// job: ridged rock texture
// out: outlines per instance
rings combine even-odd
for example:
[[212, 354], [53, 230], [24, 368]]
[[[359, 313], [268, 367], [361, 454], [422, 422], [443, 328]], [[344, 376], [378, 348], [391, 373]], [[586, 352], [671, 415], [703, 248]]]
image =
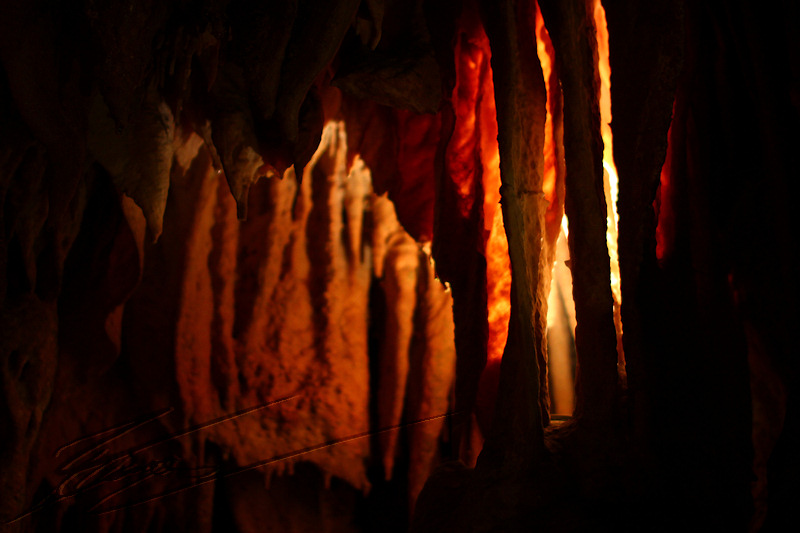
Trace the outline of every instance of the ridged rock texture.
[[[0, 532], [255, 531], [783, 531], [800, 505], [797, 238], [791, 215], [800, 159], [800, 9], [794, 1], [572, 0], [286, 0], [86, 0], [79, 2], [5, 0], [0, 9]], [[547, 305], [557, 260], [569, 266], [574, 307], [575, 411], [565, 418], [551, 414]]]

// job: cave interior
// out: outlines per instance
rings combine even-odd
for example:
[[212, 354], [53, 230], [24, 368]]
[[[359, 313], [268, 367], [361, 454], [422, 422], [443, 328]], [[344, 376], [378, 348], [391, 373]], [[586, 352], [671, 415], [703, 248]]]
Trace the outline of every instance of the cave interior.
[[573, 0], [167, 0], [2, 0], [0, 12], [0, 532], [507, 531], [785, 531], [797, 528], [800, 499], [800, 426], [798, 398], [798, 240], [789, 215], [800, 172], [800, 3], [795, 1]]

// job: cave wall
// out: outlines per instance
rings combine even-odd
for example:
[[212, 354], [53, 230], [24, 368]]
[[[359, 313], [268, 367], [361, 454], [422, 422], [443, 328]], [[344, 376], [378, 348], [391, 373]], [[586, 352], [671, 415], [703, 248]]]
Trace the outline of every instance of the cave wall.
[[[290, 1], [274, 5], [250, 0], [139, 2], [88, 0], [74, 3], [9, 1], [0, 6], [0, 208], [0, 393], [0, 517], [3, 530], [375, 530], [411, 526], [416, 530], [558, 530], [680, 528], [776, 530], [793, 517], [798, 495], [796, 239], [791, 222], [799, 131], [798, 9], [788, 0], [764, 7], [755, 2], [512, 1]], [[575, 415], [566, 423], [550, 421], [547, 373], [547, 293], [563, 213], [568, 217], [578, 365]], [[603, 168], [607, 107], [598, 39], [607, 20], [614, 161], [619, 175], [619, 261], [622, 306], [611, 289]]]

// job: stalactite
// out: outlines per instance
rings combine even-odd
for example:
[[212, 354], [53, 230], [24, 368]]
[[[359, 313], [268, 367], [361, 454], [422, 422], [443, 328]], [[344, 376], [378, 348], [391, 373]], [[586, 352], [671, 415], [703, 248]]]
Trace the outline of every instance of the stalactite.
[[502, 204], [512, 270], [512, 303], [508, 342], [504, 353], [496, 414], [494, 451], [513, 457], [504, 466], [526, 464], [537, 461], [543, 447], [542, 428], [549, 418], [549, 403], [546, 398], [546, 381], [539, 377], [546, 374], [546, 304], [552, 258], [548, 264], [542, 243], [545, 235], [544, 221], [546, 206], [542, 188], [544, 162], [543, 158], [546, 92], [541, 67], [536, 54], [533, 4], [508, 2], [498, 6], [483, 6], [488, 35], [492, 44], [492, 59], [498, 115]]
[[[565, 263], [569, 257], [562, 223], [564, 214], [566, 166], [564, 157], [563, 106], [562, 90], [552, 41], [537, 2], [535, 25], [538, 57], [542, 66], [547, 92], [544, 151], [544, 177], [542, 187], [547, 203], [545, 215], [545, 264], [554, 266], [547, 273], [552, 279], [546, 319], [548, 348], [547, 373], [548, 392], [552, 401], [551, 414], [572, 414], [574, 409], [574, 381], [571, 362], [571, 351], [574, 346], [574, 305], [571, 298], [571, 277]], [[554, 298], [562, 300], [572, 313], [572, 321], [563, 321], [560, 325], [554, 317], [559, 305], [551, 311], [550, 306]], [[566, 294], [561, 291], [565, 287], [570, 287]]]
[[617, 361], [608, 251], [606, 245], [606, 207], [603, 186], [602, 147], [599, 119], [598, 94], [599, 80], [596, 68], [596, 46], [593, 17], [587, 2], [576, 0], [557, 7], [550, 1], [540, 1], [545, 23], [553, 40], [564, 94], [564, 143], [566, 163], [566, 193], [565, 210], [570, 222], [569, 243], [577, 321], [576, 334], [576, 348], [578, 356], [577, 396], [576, 415], [585, 415], [585, 423], [596, 425], [609, 422], [612, 416], [617, 385]]
[[[660, 124], [659, 143], [666, 141], [667, 117], [673, 114], [669, 130], [668, 164], [659, 169], [659, 163], [627, 156], [642, 169], [649, 169], [650, 196], [642, 200], [642, 210], [652, 229], [645, 242], [637, 282], [650, 290], [637, 293], [641, 325], [642, 356], [641, 366], [649, 402], [645, 437], [651, 439], [650, 452], [670, 470], [664, 480], [678, 492], [685, 486], [703, 484], [714, 488], [703, 494], [688, 493], [687, 505], [708, 509], [701, 519], [705, 527], [728, 529], [747, 522], [752, 514], [753, 401], [752, 378], [769, 376], [755, 367], [748, 369], [748, 333], [755, 331], [741, 299], [747, 285], [738, 273], [751, 271], [755, 264], [766, 265], [742, 245], [742, 236], [757, 231], [753, 225], [760, 215], [745, 224], [737, 207], [753, 201], [753, 190], [758, 190], [765, 175], [774, 187], [786, 182], [780, 169], [772, 173], [760, 168], [770, 157], [755, 156], [762, 149], [729, 134], [732, 123], [717, 120], [717, 116], [733, 116], [722, 109], [735, 110], [737, 126], [754, 132], [764, 113], [748, 102], [743, 80], [749, 80], [750, 59], [743, 59], [734, 43], [750, 21], [729, 17], [728, 6], [700, 13], [696, 5], [685, 4], [685, 14], [669, 5], [654, 4], [652, 8], [662, 18], [680, 23], [686, 15], [686, 50], [682, 76], [667, 79], [678, 84], [673, 105], [667, 96], [655, 91], [641, 104], [656, 116], [649, 121], [647, 133], [657, 135], [651, 125]], [[668, 179], [661, 191], [659, 218], [671, 225], [668, 253], [659, 260], [651, 205], [658, 176], [663, 172]], [[670, 40], [653, 33], [654, 42], [638, 47], [672, 67], [681, 57]], [[693, 363], [689, 374], [678, 360], [665, 356], [679, 348]], [[628, 117], [624, 124], [643, 137], [641, 125]], [[666, 334], [678, 327], [690, 344]], [[681, 375], [683, 384], [677, 391], [671, 383]], [[709, 36], [712, 26], [725, 44]], [[682, 414], [689, 405], [696, 415], [688, 418]], [[781, 295], [792, 288], [789, 281], [780, 288]], [[784, 237], [780, 248], [797, 242]], [[637, 204], [631, 187], [629, 208]], [[781, 279], [763, 274], [756, 279]], [[713, 63], [720, 69], [706, 68]]]
[[[152, 345], [130, 340], [134, 366], [142, 376], [158, 357], [171, 353], [172, 364], [149, 376], [149, 387], [158, 388], [175, 379], [184, 423], [195, 424], [281, 397], [298, 396], [278, 407], [229, 422], [233, 428], [210, 428], [201, 440], [188, 440], [183, 455], [201, 463], [205, 439], [223, 446], [239, 466], [292, 451], [367, 431], [367, 289], [376, 257], [375, 273], [382, 276], [389, 316], [381, 364], [383, 368], [378, 398], [381, 428], [446, 413], [453, 365], [452, 319], [446, 311], [449, 294], [431, 278], [433, 270], [416, 244], [397, 222], [389, 199], [370, 195], [370, 172], [359, 158], [347, 171], [344, 125], [333, 123], [326, 128], [321, 146], [306, 169], [306, 178], [299, 188], [291, 173], [256, 187], [249, 200], [250, 217], [246, 222], [237, 222], [234, 201], [203, 147], [194, 160], [181, 155], [199, 146], [191, 137], [176, 151], [176, 160], [192, 161], [188, 168], [175, 165], [163, 237], [146, 251], [148, 261], [177, 282], [169, 292], [148, 272], [125, 313], [126, 331], [133, 336], [175, 326], [163, 339], [173, 339], [154, 351]], [[368, 440], [362, 439], [309, 454], [307, 460], [356, 487], [369, 487], [363, 468]], [[409, 452], [413, 458], [410, 501], [414, 500], [431, 467], [443, 421], [414, 430]], [[409, 412], [405, 392], [414, 334], [422, 337], [413, 400], [414, 409]], [[399, 451], [389, 433], [383, 433], [385, 469], [390, 476], [394, 457]], [[159, 317], [144, 311], [158, 299], [167, 313]], [[282, 473], [295, 459], [269, 466], [266, 472]], [[371, 211], [373, 220], [366, 226], [361, 219]], [[372, 234], [362, 238], [362, 228], [369, 227]], [[145, 345], [152, 355], [144, 356]]]
[[[380, 427], [391, 427], [400, 425], [405, 404], [409, 366], [410, 350], [415, 327], [414, 316], [417, 305], [417, 276], [420, 265], [418, 244], [404, 231], [397, 221], [390, 201], [383, 197], [376, 197], [372, 210], [380, 217], [376, 229], [386, 236], [379, 249], [386, 249], [381, 254], [382, 287], [386, 296], [387, 306], [384, 343], [382, 347], [378, 393], [378, 418]], [[394, 430], [380, 435], [385, 476], [390, 479], [393, 472], [399, 430]]]
[[[221, 376], [211, 376], [211, 357], [224, 356], [237, 408], [299, 393], [295, 403], [258, 417], [234, 422], [243, 437], [231, 439], [228, 432], [220, 431], [217, 438], [229, 444], [240, 465], [331, 439], [346, 437], [366, 430], [366, 388], [352, 386], [366, 381], [365, 310], [370, 264], [344, 249], [346, 231], [342, 217], [345, 193], [349, 180], [364, 193], [357, 179], [348, 180], [343, 157], [346, 147], [341, 129], [331, 126], [309, 169], [293, 212], [292, 207], [296, 187], [291, 176], [281, 181], [273, 181], [250, 204], [256, 211], [250, 231], [244, 223], [239, 231], [240, 247], [259, 242], [253, 231], [268, 236], [266, 246], [257, 246], [260, 256], [238, 255], [257, 275], [254, 294], [243, 317], [236, 315], [238, 336], [233, 343], [235, 358], [210, 352], [213, 345], [230, 346], [230, 341], [209, 338], [215, 311], [202, 302], [213, 301], [212, 280], [206, 261], [198, 260], [211, 254], [217, 177], [208, 166], [207, 191], [195, 200], [199, 227], [193, 229], [187, 243], [183, 298], [178, 318], [176, 372], [189, 420], [203, 421], [220, 415], [218, 402], [209, 403], [210, 380], [227, 380]], [[366, 480], [358, 462], [365, 454], [364, 442], [343, 445], [313, 456], [330, 473], [347, 479], [355, 486], [365, 487]], [[361, 324], [360, 330], [340, 329], [344, 324]], [[269, 228], [266, 233], [255, 229], [266, 222]], [[350, 385], [344, 388], [340, 381], [347, 380]], [[233, 292], [242, 294], [243, 286]]]
[[[373, 201], [374, 232], [382, 240], [375, 245], [376, 271], [380, 272], [387, 305], [385, 329], [381, 352], [378, 397], [379, 428], [399, 427], [379, 435], [384, 471], [387, 478], [392, 477], [402, 421], [411, 424], [408, 428], [408, 462], [409, 504], [412, 508], [432, 468], [439, 446], [439, 437], [446, 419], [438, 417], [448, 412], [451, 388], [455, 377], [455, 351], [451, 295], [437, 278], [428, 252], [422, 249], [397, 222], [391, 202], [384, 197], [376, 196]], [[421, 424], [416, 422], [430, 418], [436, 419]]]
[[[646, 356], [643, 351], [642, 301], [648, 298], [643, 292], [647, 286], [647, 269], [652, 268], [655, 233], [655, 223], [651, 206], [666, 152], [666, 137], [670, 121], [683, 48], [682, 2], [654, 2], [641, 12], [628, 2], [604, 2], [608, 24], [612, 84], [611, 88], [614, 138], [615, 142], [614, 157], [620, 177], [619, 194], [619, 252], [622, 300], [621, 316], [625, 329], [623, 340], [625, 351], [629, 391], [638, 425], [647, 409], [641, 402], [647, 402], [641, 358]], [[633, 79], [649, 78], [648, 91], [637, 90]], [[651, 30], [641, 32], [629, 30], [643, 24]], [[640, 146], [656, 147], [643, 151]]]
[[218, 102], [215, 114], [211, 122], [211, 129], [214, 149], [218, 155], [232, 193], [237, 203], [238, 219], [247, 219], [248, 194], [250, 187], [261, 178], [269, 174], [273, 177], [281, 176], [289, 162], [272, 162], [270, 169], [266, 168], [259, 151], [253, 119], [250, 112], [248, 95], [244, 82], [244, 73], [242, 68], [230, 65], [221, 70], [211, 96]]
[[457, 439], [462, 454], [468, 462], [474, 462], [478, 451], [471, 449], [472, 435], [476, 430], [470, 412], [478, 408], [480, 379], [487, 360], [488, 326], [486, 258], [482, 250], [484, 229], [483, 192], [480, 137], [481, 127], [478, 117], [482, 92], [488, 76], [486, 40], [474, 11], [465, 11], [455, 27], [454, 69], [447, 81], [448, 97], [443, 105], [440, 144], [441, 171], [436, 174], [436, 191], [438, 215], [435, 221], [433, 251], [439, 276], [451, 286], [454, 303], [455, 345], [459, 356], [456, 362], [456, 387], [455, 392]]
[[135, 116], [121, 135], [116, 135], [116, 127], [102, 98], [98, 94], [94, 100], [90, 118], [91, 124], [88, 148], [113, 177], [119, 191], [133, 199], [142, 209], [153, 239], [160, 237], [164, 211], [166, 207], [170, 173], [173, 158], [174, 120], [172, 112], [159, 96], [155, 87], [151, 87], [146, 94], [140, 113]]
[[409, 381], [408, 416], [409, 421], [424, 420], [435, 417], [441, 417], [422, 424], [416, 424], [409, 427], [409, 500], [411, 514], [418, 496], [429, 476], [440, 452], [440, 435], [447, 420], [440, 415], [448, 412], [450, 407], [450, 393], [454, 383], [456, 355], [454, 339], [452, 296], [435, 275], [435, 268], [426, 250], [420, 250], [420, 268], [418, 280], [419, 306], [416, 322], [419, 333], [418, 340], [413, 348]]
[[546, 239], [548, 244], [545, 250], [545, 254], [553, 254], [561, 231], [561, 226], [564, 210], [566, 168], [565, 167], [563, 126], [563, 98], [555, 52], [551, 38], [544, 24], [544, 20], [537, 1], [536, 5], [535, 26], [538, 58], [542, 67], [547, 92], [545, 134], [543, 153], [544, 163], [543, 192], [548, 203], [545, 215]]

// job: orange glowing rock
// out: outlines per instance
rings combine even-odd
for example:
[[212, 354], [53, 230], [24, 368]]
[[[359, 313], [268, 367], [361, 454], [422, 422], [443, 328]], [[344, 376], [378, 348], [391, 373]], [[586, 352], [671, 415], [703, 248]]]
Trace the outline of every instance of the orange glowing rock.
[[595, 4], [594, 15], [598, 47], [598, 67], [600, 78], [600, 96], [599, 100], [601, 117], [601, 133], [604, 145], [603, 158], [605, 190], [607, 209], [608, 226], [607, 233], [607, 243], [610, 260], [611, 282], [612, 293], [614, 301], [614, 319], [617, 338], [617, 348], [619, 364], [624, 365], [624, 355], [622, 347], [622, 328], [620, 308], [621, 304], [621, 280], [619, 268], [617, 227], [618, 229], [618, 218], [616, 205], [618, 186], [618, 176], [613, 157], [613, 137], [611, 129], [612, 112], [610, 91], [611, 83], [611, 74], [609, 56], [608, 32], [605, 11], [600, 1], [596, 0]]
[[498, 133], [489, 40], [478, 18], [470, 13], [459, 20], [461, 27], [455, 49], [456, 84], [452, 96], [455, 119], [454, 130], [445, 152], [446, 171], [455, 186], [458, 213], [466, 220], [475, 216], [475, 202], [480, 202], [478, 215], [482, 221], [477, 246], [486, 260], [486, 316], [488, 332], [486, 343], [486, 367], [478, 385], [476, 404], [479, 424], [486, 429], [490, 420], [496, 394], [499, 363], [507, 340], [510, 311], [510, 295], [511, 275], [508, 248], [500, 205], [500, 179]]
[[[545, 133], [543, 154], [544, 160], [544, 172], [542, 188], [548, 204], [545, 216], [547, 240], [553, 248], [559, 235], [564, 209], [564, 200], [565, 196], [563, 162], [563, 145], [559, 151], [558, 144], [559, 134], [554, 116], [561, 110], [561, 99], [559, 82], [555, 68], [555, 51], [548, 32], [544, 25], [544, 21], [537, 3], [535, 18], [535, 29], [537, 44], [537, 53], [542, 69], [547, 89]], [[562, 118], [557, 117], [558, 123]], [[561, 157], [562, 161], [557, 160]]]
[[484, 254], [486, 258], [487, 301], [489, 333], [487, 355], [489, 361], [500, 361], [506, 343], [510, 305], [510, 267], [507, 244], [500, 207], [500, 179], [498, 134], [491, 65], [491, 51], [488, 39], [481, 25], [474, 25], [466, 29], [467, 35], [457, 50], [462, 52], [457, 58], [457, 85], [454, 94], [457, 116], [456, 128], [448, 150], [454, 156], [450, 160], [451, 174], [463, 193], [462, 212], [466, 215], [471, 210], [474, 199], [468, 193], [473, 187], [472, 180], [480, 178], [484, 196], [483, 200]]

